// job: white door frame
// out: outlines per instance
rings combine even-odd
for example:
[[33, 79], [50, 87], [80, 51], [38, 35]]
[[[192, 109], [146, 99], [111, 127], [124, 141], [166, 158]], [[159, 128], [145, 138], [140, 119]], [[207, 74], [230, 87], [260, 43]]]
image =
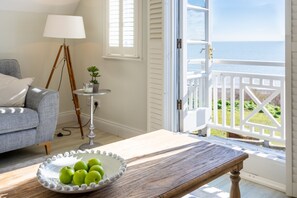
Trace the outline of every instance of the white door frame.
[[292, 196], [297, 193], [295, 188], [295, 192], [292, 191], [294, 191], [293, 184], [293, 161], [292, 157], [293, 153], [292, 124], [293, 120], [292, 115], [292, 85], [291, 87], [292, 79], [291, 73], [292, 71], [292, 53], [291, 46], [292, 48], [291, 33], [292, 21], [291, 19], [292, 15], [291, 10], [292, 12], [292, 6], [291, 8], [292, 3], [291, 0], [286, 0], [285, 3], [285, 66], [286, 96], [286, 124], [285, 128], [286, 134], [286, 181], [287, 179], [286, 186], [286, 191], [287, 195]]
[[176, 50], [175, 45], [176, 47], [175, 34], [174, 36], [176, 24], [175, 16], [176, 10], [175, 1], [179, 0], [163, 0], [164, 5], [163, 10], [163, 14], [164, 18], [163, 22], [164, 26], [164, 30], [163, 34], [164, 40], [164, 104], [164, 121], [163, 125], [165, 129], [176, 132], [178, 131], [176, 124], [177, 116], [175, 113], [176, 109], [176, 92], [175, 85], [177, 81], [175, 72], [172, 68], [174, 67], [176, 56]]

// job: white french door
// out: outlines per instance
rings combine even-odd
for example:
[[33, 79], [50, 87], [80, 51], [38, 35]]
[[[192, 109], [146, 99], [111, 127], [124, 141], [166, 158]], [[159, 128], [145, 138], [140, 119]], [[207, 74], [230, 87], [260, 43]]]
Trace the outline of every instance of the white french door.
[[207, 123], [210, 118], [211, 94], [210, 90], [211, 86], [211, 60], [212, 52], [210, 38], [210, 9], [209, 0], [178, 0], [177, 3], [178, 10], [177, 37], [177, 76], [179, 89], [177, 93], [178, 118], [179, 122], [178, 130], [184, 132], [205, 129]]

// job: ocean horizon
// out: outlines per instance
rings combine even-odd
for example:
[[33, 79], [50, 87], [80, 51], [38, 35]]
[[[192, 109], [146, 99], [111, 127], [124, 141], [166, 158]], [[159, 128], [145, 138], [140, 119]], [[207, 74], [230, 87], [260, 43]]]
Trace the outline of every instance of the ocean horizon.
[[[285, 62], [285, 41], [217, 41], [212, 43], [213, 51], [213, 59], [250, 60], [256, 61], [279, 62]], [[265, 66], [239, 65], [220, 64], [213, 64], [213, 71], [228, 71], [246, 73], [262, 74], [281, 75], [285, 75], [285, 67]], [[203, 45], [188, 45], [188, 59], [198, 59], [204, 57], [205, 50], [203, 50]], [[201, 71], [201, 66], [199, 65], [188, 65], [188, 71]]]

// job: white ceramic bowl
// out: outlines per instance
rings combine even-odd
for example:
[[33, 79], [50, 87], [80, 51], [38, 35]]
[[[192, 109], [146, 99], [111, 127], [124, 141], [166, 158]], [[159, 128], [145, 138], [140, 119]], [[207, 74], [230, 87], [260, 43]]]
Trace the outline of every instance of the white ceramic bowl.
[[[82, 193], [97, 190], [113, 182], [122, 176], [125, 171], [127, 166], [123, 158], [115, 154], [108, 152], [103, 151], [85, 150], [80, 150], [76, 151], [65, 152], [64, 154], [59, 154], [49, 158], [39, 166], [37, 173], [37, 177], [40, 184], [46, 188], [53, 191], [63, 193]], [[59, 172], [62, 167], [67, 166], [71, 166], [73, 167], [76, 162], [80, 160], [87, 162], [90, 158], [98, 158], [102, 163], [103, 168], [105, 172], [104, 177], [98, 184], [92, 183], [88, 186], [84, 184], [80, 186], [74, 185], [69, 184], [69, 185], [62, 184], [59, 180]]]

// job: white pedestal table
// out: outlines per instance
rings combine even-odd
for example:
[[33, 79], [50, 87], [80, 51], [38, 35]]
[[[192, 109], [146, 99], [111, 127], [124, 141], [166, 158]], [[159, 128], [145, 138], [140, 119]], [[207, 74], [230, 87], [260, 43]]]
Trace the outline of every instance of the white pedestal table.
[[92, 93], [94, 92], [88, 93], [90, 92], [84, 92], [84, 90], [83, 89], [79, 89], [72, 92], [75, 94], [85, 96], [89, 96], [90, 98], [90, 119], [89, 134], [87, 135], [89, 139], [89, 143], [85, 143], [80, 146], [79, 149], [83, 150], [86, 149], [90, 149], [96, 147], [97, 147], [101, 144], [94, 142], [95, 135], [96, 136], [94, 132], [95, 127], [93, 122], [94, 100], [94, 96], [100, 96], [105, 95], [111, 92], [111, 90], [107, 89], [99, 89], [97, 93]]

